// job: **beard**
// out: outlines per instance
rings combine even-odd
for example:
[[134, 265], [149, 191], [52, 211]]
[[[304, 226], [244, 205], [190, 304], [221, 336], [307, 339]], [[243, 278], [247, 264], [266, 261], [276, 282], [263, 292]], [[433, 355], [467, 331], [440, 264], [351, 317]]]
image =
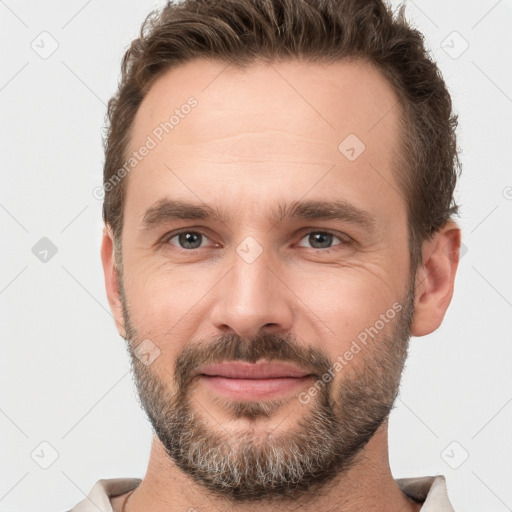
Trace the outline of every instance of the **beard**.
[[297, 405], [290, 414], [301, 413], [293, 427], [281, 432], [276, 427], [264, 433], [254, 428], [260, 418], [269, 418], [291, 399], [275, 400], [245, 401], [214, 399], [234, 419], [245, 418], [250, 425], [238, 431], [228, 431], [208, 413], [208, 405], [200, 404], [191, 394], [197, 379], [196, 369], [201, 365], [229, 361], [255, 362], [262, 359], [293, 363], [310, 370], [319, 379], [335, 365], [320, 349], [299, 344], [292, 336], [283, 337], [273, 334], [264, 334], [245, 340], [236, 335], [222, 335], [211, 340], [187, 344], [174, 363], [173, 390], [150, 367], [141, 362], [134, 351], [141, 339], [131, 321], [121, 278], [119, 286], [125, 324], [127, 344], [140, 403], [166, 452], [178, 468], [213, 494], [242, 503], [265, 499], [296, 499], [317, 491], [338, 476], [348, 472], [357, 462], [365, 446], [388, 417], [395, 402], [407, 353], [414, 307], [414, 280], [410, 285], [400, 311], [391, 323], [391, 333], [378, 332], [339, 372], [338, 378], [314, 387], [319, 391], [305, 404], [295, 398]]

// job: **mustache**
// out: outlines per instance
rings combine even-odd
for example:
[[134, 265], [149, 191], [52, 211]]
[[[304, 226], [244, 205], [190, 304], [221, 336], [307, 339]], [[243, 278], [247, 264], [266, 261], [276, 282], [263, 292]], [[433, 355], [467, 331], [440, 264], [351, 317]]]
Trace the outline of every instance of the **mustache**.
[[262, 359], [271, 361], [276, 360], [296, 364], [311, 371], [317, 377], [326, 373], [332, 364], [323, 352], [317, 348], [307, 347], [299, 344], [293, 336], [289, 335], [285, 337], [274, 334], [262, 334], [250, 339], [243, 339], [234, 333], [229, 335], [221, 335], [209, 341], [202, 340], [198, 342], [187, 345], [178, 356], [174, 365], [174, 374], [175, 384], [178, 389], [186, 389], [194, 378], [197, 368], [202, 365], [239, 361], [254, 363]]

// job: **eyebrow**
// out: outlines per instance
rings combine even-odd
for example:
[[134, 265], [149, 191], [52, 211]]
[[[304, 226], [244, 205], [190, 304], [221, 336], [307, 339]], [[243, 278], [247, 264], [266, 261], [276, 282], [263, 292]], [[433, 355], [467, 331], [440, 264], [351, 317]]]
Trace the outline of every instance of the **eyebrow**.
[[[286, 220], [340, 220], [358, 225], [371, 231], [376, 225], [376, 217], [369, 212], [361, 209], [343, 200], [334, 200], [332, 201], [295, 201], [291, 203], [280, 203], [272, 209], [267, 219], [273, 224], [279, 224]], [[206, 204], [197, 204], [164, 198], [155, 203], [145, 211], [140, 228], [145, 231], [174, 220], [212, 220], [227, 223], [234, 217], [223, 208], [210, 206]]]

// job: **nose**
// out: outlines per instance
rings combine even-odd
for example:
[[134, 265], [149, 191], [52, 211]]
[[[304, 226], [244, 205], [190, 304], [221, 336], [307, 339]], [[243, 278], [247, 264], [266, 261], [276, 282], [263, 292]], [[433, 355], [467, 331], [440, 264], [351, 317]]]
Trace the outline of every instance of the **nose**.
[[283, 281], [276, 264], [266, 257], [264, 252], [253, 261], [248, 260], [236, 253], [232, 259], [233, 263], [228, 273], [218, 284], [215, 288], [216, 295], [214, 304], [211, 311], [211, 320], [216, 329], [223, 334], [236, 334], [244, 338], [252, 338], [262, 333], [285, 334], [291, 330], [293, 317], [293, 294]]

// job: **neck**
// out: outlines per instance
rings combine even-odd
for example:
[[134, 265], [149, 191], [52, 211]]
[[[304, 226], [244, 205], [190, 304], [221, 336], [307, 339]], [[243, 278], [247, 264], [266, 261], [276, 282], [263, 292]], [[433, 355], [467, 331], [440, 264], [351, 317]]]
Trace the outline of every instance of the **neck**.
[[[388, 511], [415, 512], [421, 509], [421, 505], [412, 500], [403, 493], [397, 485], [392, 476], [389, 465], [387, 431], [387, 423], [384, 423], [362, 451], [353, 466], [345, 473], [339, 475], [328, 484], [318, 491], [292, 501], [294, 509], [300, 505], [301, 512], [316, 512], [320, 510], [327, 512], [352, 512], [363, 510], [367, 512], [383, 512]], [[156, 435], [153, 443], [147, 471], [144, 479], [131, 495], [125, 509], [126, 512], [142, 512], [149, 509], [155, 512], [175, 512], [185, 510], [204, 510], [232, 512], [265, 512], [283, 510], [289, 505], [284, 499], [276, 500], [261, 500], [249, 503], [239, 503], [226, 498], [214, 495], [181, 471], [168, 456]]]

